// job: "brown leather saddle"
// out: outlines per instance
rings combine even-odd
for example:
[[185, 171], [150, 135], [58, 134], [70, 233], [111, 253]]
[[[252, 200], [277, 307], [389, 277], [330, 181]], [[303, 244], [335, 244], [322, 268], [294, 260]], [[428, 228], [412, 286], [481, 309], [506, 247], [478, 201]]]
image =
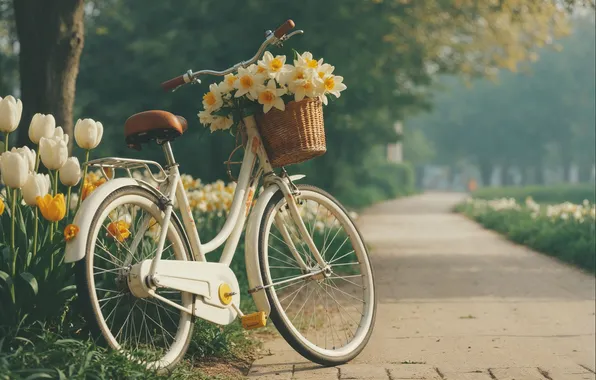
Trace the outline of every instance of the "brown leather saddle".
[[151, 110], [138, 113], [128, 118], [125, 123], [124, 130], [126, 144], [131, 148], [137, 150], [141, 150], [141, 145], [153, 141], [170, 141], [180, 136], [187, 130], [188, 124], [186, 119], [180, 116], [175, 115], [169, 112], [160, 110]]

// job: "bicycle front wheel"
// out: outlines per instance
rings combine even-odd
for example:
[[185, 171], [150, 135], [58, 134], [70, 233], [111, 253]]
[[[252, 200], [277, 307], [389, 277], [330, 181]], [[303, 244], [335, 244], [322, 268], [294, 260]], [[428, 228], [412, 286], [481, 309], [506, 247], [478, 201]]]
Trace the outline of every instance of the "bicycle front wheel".
[[286, 201], [281, 192], [277, 193], [266, 207], [259, 231], [259, 256], [263, 281], [271, 306], [270, 318], [282, 336], [296, 351], [309, 360], [324, 365], [336, 365], [344, 363], [356, 357], [367, 344], [373, 329], [376, 310], [376, 299], [372, 269], [367, 250], [359, 232], [345, 209], [329, 194], [313, 186], [300, 185], [296, 202], [303, 221], [328, 269], [323, 272], [306, 243], [302, 241], [296, 225], [290, 215]]
[[[100, 337], [113, 349], [123, 352], [128, 358], [145, 364], [151, 369], [160, 369], [172, 367], [183, 357], [189, 345], [193, 329], [192, 316], [169, 304], [145, 294], [134, 291], [129, 284], [129, 272], [133, 266], [156, 255], [158, 238], [163, 227], [163, 215], [158, 198], [148, 190], [135, 186], [117, 189], [102, 202], [93, 219], [88, 236], [86, 257], [77, 263], [76, 274], [78, 292], [92, 333]], [[171, 218], [161, 259], [168, 260], [189, 260], [189, 249], [177, 218]], [[192, 294], [171, 289], [157, 288], [155, 292], [170, 301], [188, 309], [192, 309], [193, 299]]]

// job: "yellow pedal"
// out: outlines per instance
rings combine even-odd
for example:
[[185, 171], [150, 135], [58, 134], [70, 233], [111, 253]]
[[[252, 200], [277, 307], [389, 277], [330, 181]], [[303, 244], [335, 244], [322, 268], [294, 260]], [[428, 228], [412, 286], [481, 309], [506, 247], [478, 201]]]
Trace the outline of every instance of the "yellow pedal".
[[254, 313], [245, 315], [241, 317], [241, 322], [244, 329], [249, 330], [264, 327], [266, 326], [267, 317], [264, 311]]

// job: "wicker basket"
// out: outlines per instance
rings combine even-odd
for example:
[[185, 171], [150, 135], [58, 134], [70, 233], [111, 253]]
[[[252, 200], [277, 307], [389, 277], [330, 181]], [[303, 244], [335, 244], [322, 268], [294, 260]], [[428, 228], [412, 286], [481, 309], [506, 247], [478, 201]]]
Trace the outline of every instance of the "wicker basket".
[[303, 162], [324, 154], [326, 150], [322, 104], [319, 99], [306, 98], [298, 102], [292, 101], [287, 104], [284, 111], [273, 108], [265, 114], [257, 114], [256, 118], [265, 147], [269, 156], [270, 162], [273, 167], [280, 167]]

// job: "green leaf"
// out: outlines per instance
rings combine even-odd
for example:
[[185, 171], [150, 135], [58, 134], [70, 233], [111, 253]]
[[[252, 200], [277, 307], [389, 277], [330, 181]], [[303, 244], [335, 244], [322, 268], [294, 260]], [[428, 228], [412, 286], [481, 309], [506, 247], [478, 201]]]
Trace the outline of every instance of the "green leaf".
[[35, 277], [35, 276], [28, 272], [22, 272], [24, 273], [20, 273], [20, 277], [28, 283], [31, 288], [31, 289], [36, 296], [38, 293], [38, 283]]
[[[9, 274], [3, 271], [0, 271], [0, 280], [1, 280], [7, 285], [5, 285], [7, 289], [11, 287], [13, 283], [12, 278]], [[0, 285], [2, 285], [1, 283]]]
[[28, 376], [25, 380], [44, 379], [53, 379], [54, 377], [47, 373], [39, 373], [35, 374]]

